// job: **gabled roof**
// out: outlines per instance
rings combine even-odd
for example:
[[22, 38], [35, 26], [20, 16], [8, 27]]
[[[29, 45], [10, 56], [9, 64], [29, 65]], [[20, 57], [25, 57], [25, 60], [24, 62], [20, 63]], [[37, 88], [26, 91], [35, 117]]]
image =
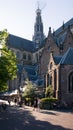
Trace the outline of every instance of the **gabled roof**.
[[36, 50], [33, 42], [29, 40], [27, 40], [23, 38], [10, 34], [9, 33], [8, 46], [10, 47], [18, 49], [23, 50], [30, 52], [35, 52]]
[[[73, 18], [71, 19], [67, 22], [64, 24], [64, 29], [67, 29], [69, 25], [73, 25]], [[55, 31], [55, 35], [56, 35], [60, 34], [63, 30], [63, 26], [60, 27], [60, 28]]]
[[67, 52], [65, 53], [60, 62], [60, 64], [73, 65], [73, 48], [69, 48]]
[[62, 56], [54, 56], [53, 59], [54, 57], [54, 62], [57, 64], [59, 64], [60, 60], [61, 60]]

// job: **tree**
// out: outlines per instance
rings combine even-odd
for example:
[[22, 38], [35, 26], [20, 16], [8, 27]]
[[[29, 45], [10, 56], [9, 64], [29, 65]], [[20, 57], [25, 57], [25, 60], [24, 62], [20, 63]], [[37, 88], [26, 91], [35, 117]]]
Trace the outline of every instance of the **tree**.
[[7, 40], [6, 39], [8, 38], [8, 34], [6, 30], [5, 30], [1, 32], [0, 33], [0, 43], [1, 43], [3, 47], [1, 51], [2, 52], [2, 56], [0, 58], [0, 91], [4, 91], [7, 90], [8, 86], [7, 85], [7, 81], [10, 80], [14, 79], [16, 77], [17, 69], [17, 64], [16, 66], [17, 63], [15, 54], [10, 50], [8, 48], [5, 44], [6, 44]]
[[28, 80], [27, 82], [28, 82], [26, 89], [25, 87], [24, 95], [22, 96], [26, 97], [30, 97], [31, 98], [35, 96], [35, 88], [32, 83], [32, 82]]
[[51, 85], [50, 85], [46, 88], [45, 95], [47, 97], [53, 97], [53, 90]]

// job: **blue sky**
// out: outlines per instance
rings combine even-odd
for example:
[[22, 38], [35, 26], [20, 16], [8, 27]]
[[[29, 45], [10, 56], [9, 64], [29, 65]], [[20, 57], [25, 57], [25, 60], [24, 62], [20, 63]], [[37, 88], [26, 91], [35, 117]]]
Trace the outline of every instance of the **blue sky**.
[[[0, 30], [7, 29], [9, 33], [13, 34], [14, 35], [19, 36], [26, 39], [32, 40], [32, 37], [34, 33], [34, 26], [36, 15], [35, 10], [36, 12], [37, 6], [38, 8], [37, 0], [0, 0]], [[42, 19], [44, 27], [44, 33], [47, 37], [49, 28], [51, 25], [52, 31], [53, 29], [55, 30], [61, 26], [64, 20], [64, 22], [66, 22], [72, 18], [73, 18], [73, 0], [39, 0], [39, 6], [42, 10]]]

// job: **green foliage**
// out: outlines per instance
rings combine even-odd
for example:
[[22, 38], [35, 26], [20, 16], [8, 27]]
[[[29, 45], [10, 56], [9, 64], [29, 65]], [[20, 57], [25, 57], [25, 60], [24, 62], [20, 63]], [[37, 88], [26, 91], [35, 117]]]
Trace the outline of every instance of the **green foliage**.
[[28, 84], [26, 88], [25, 89], [23, 96], [26, 97], [30, 97], [30, 98], [35, 96], [35, 88], [32, 83], [32, 81], [31, 83], [28, 79]]
[[[0, 91], [4, 91], [7, 90], [7, 81], [10, 80], [14, 79], [16, 77], [17, 69], [16, 63], [17, 65], [16, 57], [11, 50], [10, 51], [4, 43], [3, 46], [1, 53], [2, 51], [2, 56], [0, 58]], [[5, 38], [5, 43], [8, 35], [8, 34], [5, 29], [5, 34], [3, 30], [3, 32], [0, 32], [0, 40], [2, 40], [2, 43]]]
[[7, 91], [8, 87], [8, 85], [6, 83], [2, 82], [0, 86], [0, 92], [2, 92]]
[[40, 104], [40, 108], [43, 109], [53, 109], [55, 104], [56, 104], [58, 100], [55, 98], [42, 98]]
[[30, 98], [25, 98], [25, 104], [32, 106], [34, 103], [34, 98], [32, 97]]
[[2, 30], [4, 31], [0, 31], [0, 43], [4, 45], [6, 43], [9, 33], [8, 35], [7, 29]]
[[51, 85], [50, 85], [46, 88], [45, 95], [47, 97], [53, 97], [53, 90]]

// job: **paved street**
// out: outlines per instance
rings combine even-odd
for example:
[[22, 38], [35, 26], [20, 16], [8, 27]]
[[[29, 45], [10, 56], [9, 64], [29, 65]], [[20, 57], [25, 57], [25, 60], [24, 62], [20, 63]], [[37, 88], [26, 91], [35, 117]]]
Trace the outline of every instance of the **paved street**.
[[12, 106], [5, 112], [0, 112], [0, 130], [73, 130], [73, 111], [63, 111], [65, 112], [61, 111], [60, 112], [58, 111], [52, 111], [40, 110], [40, 112], [36, 111], [33, 111], [33, 108], [29, 107], [21, 108], [16, 106]]

